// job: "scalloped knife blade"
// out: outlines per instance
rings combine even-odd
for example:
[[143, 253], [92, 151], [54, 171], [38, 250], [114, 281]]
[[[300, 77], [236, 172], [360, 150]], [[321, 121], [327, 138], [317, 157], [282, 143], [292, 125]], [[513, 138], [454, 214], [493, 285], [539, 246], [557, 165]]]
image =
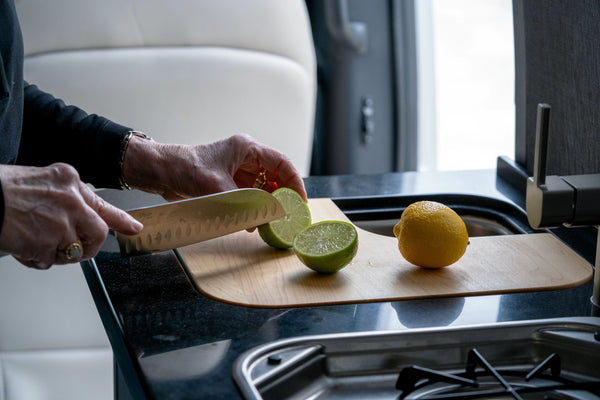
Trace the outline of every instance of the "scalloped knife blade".
[[285, 212], [279, 201], [266, 191], [258, 189], [239, 189], [231, 191], [126, 211], [145, 226], [138, 235], [126, 235], [115, 232], [122, 256], [130, 256], [153, 253], [177, 248], [255, 227], [285, 216]]

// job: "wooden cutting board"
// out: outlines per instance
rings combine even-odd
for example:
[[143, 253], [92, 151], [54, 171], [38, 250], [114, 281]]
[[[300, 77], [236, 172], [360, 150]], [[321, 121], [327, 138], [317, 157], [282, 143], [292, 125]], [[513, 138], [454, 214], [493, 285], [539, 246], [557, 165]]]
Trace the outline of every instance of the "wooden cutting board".
[[[464, 256], [453, 265], [440, 269], [426, 269], [417, 267], [404, 260], [398, 251], [396, 238], [374, 234], [357, 228], [359, 236], [359, 248], [356, 256], [350, 264], [335, 274], [325, 275], [314, 272], [302, 264], [291, 250], [277, 250], [266, 245], [256, 232], [249, 233], [245, 231], [185, 247], [179, 249], [179, 255], [186, 270], [199, 291], [218, 300], [239, 305], [262, 307], [280, 307], [351, 303], [439, 297], [496, 294], [566, 288], [583, 284], [593, 276], [593, 269], [583, 258], [551, 234], [508, 235], [472, 238]], [[309, 205], [314, 222], [328, 219], [350, 221], [330, 199], [310, 199]]]

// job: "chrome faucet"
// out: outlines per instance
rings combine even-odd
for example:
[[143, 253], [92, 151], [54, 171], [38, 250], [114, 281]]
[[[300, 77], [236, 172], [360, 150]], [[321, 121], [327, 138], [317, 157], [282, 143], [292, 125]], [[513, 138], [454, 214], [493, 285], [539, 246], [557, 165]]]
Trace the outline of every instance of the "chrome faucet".
[[[526, 210], [529, 223], [534, 228], [551, 228], [561, 226], [593, 226], [597, 228], [600, 223], [600, 174], [573, 175], [567, 176], [546, 176], [546, 159], [551, 106], [545, 104], [538, 104], [537, 113], [534, 164], [534, 175], [528, 179], [526, 194]], [[591, 299], [593, 315], [600, 315], [600, 274], [598, 270], [600, 266], [600, 233], [598, 233], [595, 264], [593, 291]]]

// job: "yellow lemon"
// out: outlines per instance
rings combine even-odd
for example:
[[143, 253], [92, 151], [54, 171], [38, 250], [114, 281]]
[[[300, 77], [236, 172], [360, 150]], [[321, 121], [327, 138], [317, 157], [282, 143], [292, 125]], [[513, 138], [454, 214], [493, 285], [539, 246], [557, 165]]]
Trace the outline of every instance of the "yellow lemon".
[[408, 206], [402, 214], [400, 220], [394, 227], [394, 233], [398, 240], [398, 247], [403, 257], [411, 263], [422, 267], [433, 268], [440, 268], [453, 264], [463, 256], [469, 242], [468, 234], [464, 222], [455, 211], [443, 204], [431, 201], [419, 201]]

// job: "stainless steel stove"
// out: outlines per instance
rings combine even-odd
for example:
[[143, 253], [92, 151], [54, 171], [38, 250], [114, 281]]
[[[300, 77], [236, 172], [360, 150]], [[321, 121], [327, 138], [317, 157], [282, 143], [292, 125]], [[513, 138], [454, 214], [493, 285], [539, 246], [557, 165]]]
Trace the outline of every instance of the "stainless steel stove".
[[252, 349], [239, 357], [234, 367], [234, 378], [245, 399], [503, 399], [600, 399], [600, 317], [580, 317], [512, 322], [472, 326], [309, 336], [277, 341]]

